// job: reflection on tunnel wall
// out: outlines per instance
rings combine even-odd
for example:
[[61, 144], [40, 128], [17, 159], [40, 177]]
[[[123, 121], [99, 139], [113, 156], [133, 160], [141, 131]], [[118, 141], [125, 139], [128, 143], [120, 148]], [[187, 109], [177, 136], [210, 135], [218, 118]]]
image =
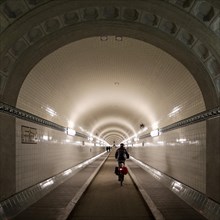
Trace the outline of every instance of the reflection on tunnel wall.
[[29, 122], [18, 119], [16, 119], [16, 192], [20, 191], [37, 183], [42, 181], [63, 171], [102, 152], [105, 149], [98, 147], [88, 147], [77, 144], [73, 144], [73, 140], [75, 142], [77, 138], [69, 136], [62, 132], [58, 131]]
[[129, 149], [130, 153], [136, 158], [156, 169], [157, 169], [171, 177], [201, 192], [205, 193], [206, 185], [206, 122], [201, 122], [186, 127], [177, 129], [163, 134], [157, 137], [144, 139], [144, 147], [135, 147]]

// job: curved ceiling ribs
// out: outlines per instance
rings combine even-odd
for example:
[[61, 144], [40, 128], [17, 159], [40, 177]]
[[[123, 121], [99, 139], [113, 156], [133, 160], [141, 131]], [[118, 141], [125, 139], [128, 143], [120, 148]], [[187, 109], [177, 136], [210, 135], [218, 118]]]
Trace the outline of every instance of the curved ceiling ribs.
[[125, 138], [125, 137], [120, 135], [117, 133], [112, 132], [110, 133], [106, 136], [103, 136], [103, 139], [108, 143], [111, 145], [117, 144], [116, 145], [122, 142]]
[[[208, 74], [205, 78], [209, 80], [205, 86], [204, 81], [200, 82], [203, 77], [199, 73], [195, 73], [195, 67], [191, 72], [198, 83], [204, 96], [207, 92], [207, 85], [215, 96], [211, 104], [207, 105], [209, 107], [215, 107], [219, 101], [220, 93], [220, 46], [219, 42], [220, 32], [220, 9], [217, 4], [212, 4], [204, 0], [185, 0], [181, 1], [169, 0], [168, 2], [151, 0], [147, 2], [137, 1], [133, 5], [133, 1], [115, 1], [113, 7], [106, 1], [98, 1], [94, 4], [77, 1], [62, 1], [58, 2], [46, 1], [39, 3], [40, 1], [24, 0], [13, 2], [4, 0], [0, 6], [1, 27], [0, 27], [2, 44], [0, 49], [1, 54], [0, 79], [0, 92], [1, 100], [7, 103], [15, 105], [18, 94], [12, 92], [13, 85], [17, 85], [19, 90], [27, 74], [28, 73], [20, 73], [19, 78], [14, 76], [21, 65], [29, 65], [28, 62], [34, 62], [27, 60], [26, 64], [21, 63], [24, 53], [38, 45], [42, 42], [47, 42], [50, 36], [58, 35], [69, 28], [76, 27], [92, 22], [105, 30], [105, 26], [109, 24], [114, 31], [114, 24], [119, 24], [122, 29], [127, 30], [127, 28], [142, 29], [150, 30], [155, 33], [157, 32], [159, 37], [164, 40], [169, 39], [168, 45], [175, 41], [191, 54]], [[113, 139], [103, 133], [104, 138], [111, 140], [115, 139], [119, 140], [126, 135], [117, 130], [113, 135]], [[23, 25], [13, 37], [8, 38], [9, 32], [13, 31], [14, 26], [19, 25]], [[193, 23], [202, 29], [194, 29]], [[63, 39], [63, 46], [67, 43]], [[94, 36], [93, 30], [90, 36]], [[143, 37], [137, 35], [137, 39]], [[154, 8], [154, 13], [150, 9]], [[50, 10], [53, 6], [54, 10]], [[170, 13], [166, 13], [169, 9]], [[45, 57], [43, 55], [39, 59]], [[14, 83], [18, 81], [21, 83]], [[204, 100], [208, 102], [211, 100]], [[36, 12], [36, 16], [33, 16]]]

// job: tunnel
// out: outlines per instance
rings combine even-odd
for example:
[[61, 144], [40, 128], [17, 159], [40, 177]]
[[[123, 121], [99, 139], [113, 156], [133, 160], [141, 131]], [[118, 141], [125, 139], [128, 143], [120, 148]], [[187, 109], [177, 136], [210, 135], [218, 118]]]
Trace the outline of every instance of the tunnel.
[[[108, 175], [103, 181], [109, 178], [119, 185], [112, 171], [117, 164], [114, 153], [122, 142], [130, 156], [126, 163], [130, 172], [125, 178], [128, 187], [134, 187], [139, 195], [148, 205], [155, 219], [180, 219], [174, 214], [165, 216], [169, 209], [160, 209], [158, 205], [162, 200], [151, 195], [153, 186], [159, 186], [185, 203], [203, 219], [220, 220], [220, 31], [220, 0], [96, 0], [92, 1], [70, 0], [1, 0], [0, 6], [0, 219], [14, 219], [63, 185], [62, 192], [69, 188], [64, 184], [71, 180], [73, 185], [80, 181], [80, 186], [88, 186], [74, 195], [86, 197], [93, 184], [100, 184], [99, 175]], [[66, 211], [65, 219], [71, 216], [71, 211]], [[77, 210], [78, 199], [72, 201]], [[165, 204], [169, 203], [169, 197], [163, 199]], [[184, 219], [184, 212], [177, 215]], [[127, 214], [127, 219], [135, 219]], [[109, 153], [105, 147], [111, 148]], [[93, 176], [86, 176], [88, 172]], [[175, 213], [175, 206], [171, 213]], [[126, 189], [126, 184], [121, 191]]]

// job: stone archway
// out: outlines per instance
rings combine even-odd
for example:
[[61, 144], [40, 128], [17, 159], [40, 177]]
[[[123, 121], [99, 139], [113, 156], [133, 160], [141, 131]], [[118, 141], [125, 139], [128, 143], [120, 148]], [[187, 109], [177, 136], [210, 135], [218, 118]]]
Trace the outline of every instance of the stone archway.
[[[205, 1], [199, 1], [193, 4], [193, 1], [180, 1], [183, 3], [169, 3], [158, 1], [138, 2], [131, 4], [127, 1], [116, 1], [114, 5], [101, 1], [91, 3], [67, 1], [57, 2], [46, 1], [46, 4], [42, 4], [37, 1], [28, 0], [28, 5], [23, 0], [12, 4], [9, 0], [1, 4], [2, 9], [5, 20], [1, 36], [2, 40], [1, 57], [1, 96], [3, 101], [11, 104], [15, 104], [18, 91], [27, 74], [34, 64], [43, 57], [54, 50], [72, 41], [91, 36], [104, 35], [116, 35], [126, 36], [142, 40], [161, 48], [169, 53], [185, 65], [195, 78], [202, 92], [208, 109], [217, 106], [219, 99], [219, 59], [220, 47], [218, 43], [219, 31], [217, 27], [219, 20], [217, 16], [217, 8]], [[15, 30], [19, 25], [19, 30]], [[14, 33], [12, 37], [11, 32]]]

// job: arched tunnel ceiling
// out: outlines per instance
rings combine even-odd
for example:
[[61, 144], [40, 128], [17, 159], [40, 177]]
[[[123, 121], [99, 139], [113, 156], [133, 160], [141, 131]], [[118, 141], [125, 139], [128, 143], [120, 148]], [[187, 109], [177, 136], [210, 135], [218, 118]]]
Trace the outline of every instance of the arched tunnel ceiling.
[[[154, 123], [157, 122], [159, 127], [163, 126], [177, 119], [170, 119], [169, 114], [177, 107], [181, 109], [189, 108], [191, 102], [197, 100], [197, 106], [192, 106], [186, 113], [184, 110], [179, 118], [185, 117], [204, 109], [204, 102], [200, 91], [194, 79], [187, 69], [179, 62], [167, 53], [156, 47], [141, 41], [125, 37], [118, 39], [114, 36], [109, 36], [104, 40], [100, 37], [96, 37], [84, 39], [71, 43], [55, 51], [43, 59], [31, 70], [22, 87], [19, 96], [17, 106], [27, 110], [62, 125], [67, 126], [70, 120], [74, 125], [77, 131], [81, 128], [105, 139], [111, 144], [114, 142], [118, 143], [140, 131], [140, 124], [142, 123], [151, 130]], [[193, 97], [191, 95], [191, 90], [195, 93]]]
[[[0, 73], [0, 93], [2, 101], [16, 106], [67, 127], [70, 120], [75, 124], [75, 128], [83, 128], [95, 134], [102, 135], [111, 142], [116, 139], [120, 142], [124, 138], [132, 135], [139, 130], [140, 122], [150, 129], [155, 122], [160, 127], [182, 119], [208, 108], [212, 108], [219, 104], [220, 81], [219, 74], [220, 48], [219, 39], [220, 5], [218, 0], [174, 0], [122, 1], [100, 1], [55, 1], [47, 0], [41, 1], [23, 0], [17, 1], [5, 0], [0, 3], [1, 60]], [[178, 114], [172, 114], [178, 109]]]

